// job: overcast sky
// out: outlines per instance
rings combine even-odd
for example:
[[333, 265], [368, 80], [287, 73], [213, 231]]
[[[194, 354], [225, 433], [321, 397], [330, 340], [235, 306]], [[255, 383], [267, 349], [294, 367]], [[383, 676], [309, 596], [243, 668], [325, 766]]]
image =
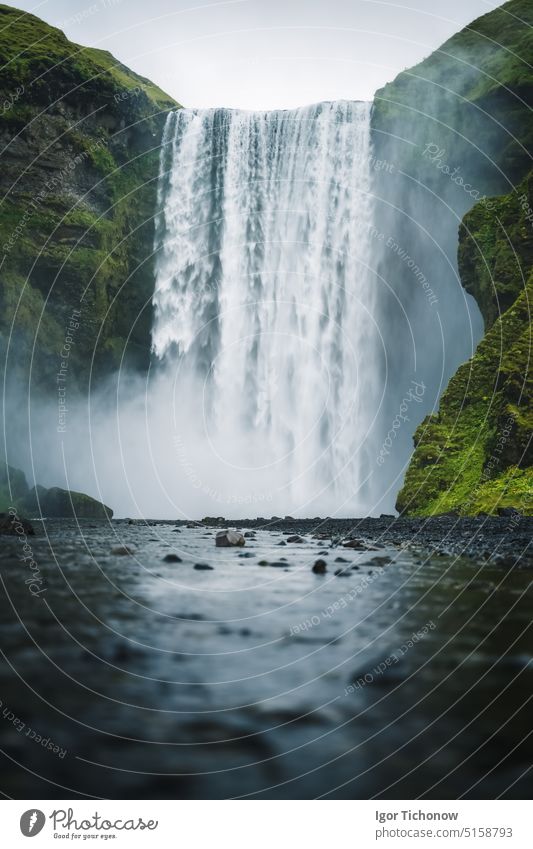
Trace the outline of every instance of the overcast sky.
[[371, 99], [376, 90], [403, 69], [418, 62], [464, 25], [501, 4], [498, 0], [446, 0], [445, 4], [429, 0], [297, 0], [233, 0], [209, 3], [199, 0], [31, 0], [8, 4], [30, 11], [62, 29], [72, 41], [110, 50], [118, 59], [158, 84], [183, 105], [197, 107], [224, 106], [251, 109], [287, 108], [327, 99]]

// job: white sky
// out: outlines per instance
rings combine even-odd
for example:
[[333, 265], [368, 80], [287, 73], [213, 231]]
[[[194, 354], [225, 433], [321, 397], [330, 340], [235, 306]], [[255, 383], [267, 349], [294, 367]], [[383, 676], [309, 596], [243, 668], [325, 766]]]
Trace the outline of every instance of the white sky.
[[429, 0], [275, 0], [230, 0], [210, 3], [197, 0], [25, 0], [12, 4], [62, 28], [74, 42], [110, 50], [116, 58], [156, 83], [186, 107], [223, 106], [250, 109], [288, 108], [322, 100], [345, 99], [370, 100], [377, 89], [405, 68], [418, 62], [464, 25], [501, 4], [498, 0], [446, 0], [446, 4]]

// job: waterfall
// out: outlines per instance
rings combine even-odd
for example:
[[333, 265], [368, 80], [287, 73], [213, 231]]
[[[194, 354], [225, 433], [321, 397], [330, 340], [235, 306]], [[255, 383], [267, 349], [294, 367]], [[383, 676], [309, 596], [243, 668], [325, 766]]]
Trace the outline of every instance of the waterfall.
[[231, 514], [223, 505], [235, 504], [235, 515], [261, 515], [260, 501], [271, 505], [264, 513], [360, 515], [372, 508], [374, 457], [370, 448], [373, 420], [378, 406], [379, 336], [373, 320], [375, 281], [369, 267], [372, 215], [370, 104], [358, 102], [330, 102], [288, 111], [254, 112], [220, 109], [180, 110], [168, 115], [162, 144], [155, 239], [156, 271], [152, 341], [156, 368], [171, 378], [174, 403], [174, 447], [182, 462], [175, 486], [202, 491], [206, 512]]

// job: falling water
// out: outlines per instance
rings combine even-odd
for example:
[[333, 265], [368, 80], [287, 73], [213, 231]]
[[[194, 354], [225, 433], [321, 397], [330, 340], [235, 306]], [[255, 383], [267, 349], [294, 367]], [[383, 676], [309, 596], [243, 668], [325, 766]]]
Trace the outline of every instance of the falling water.
[[[235, 515], [280, 513], [356, 515], [371, 509], [373, 463], [369, 445], [376, 405], [378, 335], [372, 317], [375, 286], [368, 266], [372, 207], [371, 191], [370, 104], [355, 102], [331, 102], [288, 111], [180, 110], [169, 115], [163, 139], [156, 234], [157, 277], [154, 298], [153, 350], [159, 370], [170, 376], [173, 384], [175, 446], [182, 468], [175, 485], [203, 492], [206, 512], [231, 514], [223, 505], [236, 504]], [[260, 501], [270, 502], [270, 509], [261, 510]]]

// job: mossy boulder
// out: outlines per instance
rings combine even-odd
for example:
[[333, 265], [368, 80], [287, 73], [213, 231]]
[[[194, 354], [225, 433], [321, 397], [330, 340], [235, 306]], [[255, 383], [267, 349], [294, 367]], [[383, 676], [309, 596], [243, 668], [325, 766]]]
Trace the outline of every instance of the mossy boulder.
[[13, 508], [17, 514], [30, 517], [94, 519], [111, 519], [114, 511], [98, 500], [82, 493], [57, 487], [48, 488], [38, 485], [30, 489], [23, 471], [8, 465], [0, 460], [0, 511], [5, 512]]

